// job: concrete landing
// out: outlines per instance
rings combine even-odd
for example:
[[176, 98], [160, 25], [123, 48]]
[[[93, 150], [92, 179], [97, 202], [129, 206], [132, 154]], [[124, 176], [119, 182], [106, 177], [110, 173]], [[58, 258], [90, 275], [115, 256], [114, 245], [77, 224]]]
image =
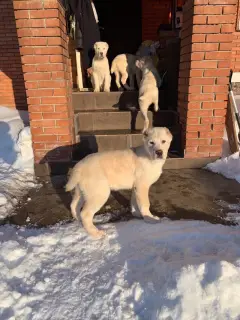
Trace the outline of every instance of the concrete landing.
[[[229, 222], [223, 219], [230, 210], [220, 206], [219, 200], [224, 201], [230, 204], [235, 204], [239, 203], [240, 195], [240, 185], [235, 181], [226, 179], [219, 175], [200, 169], [184, 169], [180, 170], [165, 170], [162, 176], [156, 184], [151, 189], [150, 194], [151, 212], [161, 217], [166, 216], [173, 220], [180, 219], [185, 219], [204, 220], [213, 223], [229, 224]], [[64, 192], [63, 188], [66, 182], [66, 176], [56, 176], [42, 180], [42, 187], [38, 190], [31, 190], [16, 211], [16, 215], [7, 221], [19, 225], [33, 225], [41, 227], [55, 224], [62, 221], [68, 222], [72, 219], [69, 209], [69, 205], [71, 200], [71, 195]], [[104, 216], [105, 223], [123, 220], [133, 219], [129, 209], [130, 192], [116, 192], [112, 194], [108, 202], [104, 207], [99, 214]], [[100, 216], [95, 218], [99, 220]]]

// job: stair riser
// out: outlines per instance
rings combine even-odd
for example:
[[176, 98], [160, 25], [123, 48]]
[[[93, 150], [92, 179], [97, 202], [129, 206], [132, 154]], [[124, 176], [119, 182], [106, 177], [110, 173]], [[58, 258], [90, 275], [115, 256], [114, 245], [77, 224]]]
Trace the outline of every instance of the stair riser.
[[122, 92], [100, 93], [87, 93], [81, 92], [83, 93], [73, 93], [72, 97], [72, 101], [74, 110], [82, 110], [80, 111], [88, 110], [107, 109], [111, 109], [114, 107], [122, 109], [126, 109], [129, 107], [138, 107], [138, 92]]
[[[96, 112], [98, 113], [91, 112], [82, 113], [76, 114], [75, 119], [75, 125], [76, 133], [81, 132], [85, 132], [101, 130], [125, 130], [123, 129], [132, 130], [142, 130], [144, 125], [144, 121], [142, 116], [140, 112], [133, 112], [135, 113], [127, 112]], [[152, 112], [148, 112], [148, 116], [151, 126], [152, 124]]]
[[[77, 137], [77, 140], [79, 143], [74, 151], [73, 156], [74, 160], [79, 160], [92, 153], [105, 151], [116, 150], [120, 150], [138, 146], [142, 144], [143, 139], [142, 134], [129, 135], [98, 135], [96, 136], [92, 135], [80, 137]], [[173, 141], [171, 145], [170, 150], [174, 151], [179, 150], [179, 145], [181, 138], [179, 134], [180, 133], [176, 133], [172, 135], [174, 136]]]

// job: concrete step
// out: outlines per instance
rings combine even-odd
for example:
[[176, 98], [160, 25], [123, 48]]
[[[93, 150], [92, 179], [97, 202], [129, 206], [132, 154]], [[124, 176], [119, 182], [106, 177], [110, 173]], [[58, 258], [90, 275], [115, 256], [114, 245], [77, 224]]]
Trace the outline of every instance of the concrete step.
[[72, 92], [72, 98], [73, 106], [74, 110], [78, 110], [82, 111], [86, 110], [107, 109], [111, 109], [114, 107], [125, 110], [127, 109], [136, 108], [138, 105], [138, 91], [125, 91], [123, 92], [111, 92], [107, 93], [103, 92], [98, 93], [92, 92]]
[[[83, 158], [87, 155], [92, 153], [113, 150], [119, 150], [138, 146], [142, 144], [142, 134], [140, 130], [133, 131], [131, 130], [96, 130], [98, 131], [83, 132], [79, 132], [76, 138], [77, 142], [73, 152], [73, 160], [79, 160]], [[171, 153], [180, 154], [181, 146], [180, 148], [181, 136], [181, 125], [177, 125], [169, 129], [172, 133], [174, 137], [170, 150]]]
[[[97, 110], [79, 111], [75, 111], [75, 133], [82, 132], [86, 132], [100, 130], [142, 130], [144, 125], [144, 121], [140, 111], [136, 110], [132, 111], [120, 111], [119, 109], [115, 109], [111, 110], [107, 109], [108, 110]], [[148, 116], [151, 126], [152, 124], [152, 112], [148, 112]]]

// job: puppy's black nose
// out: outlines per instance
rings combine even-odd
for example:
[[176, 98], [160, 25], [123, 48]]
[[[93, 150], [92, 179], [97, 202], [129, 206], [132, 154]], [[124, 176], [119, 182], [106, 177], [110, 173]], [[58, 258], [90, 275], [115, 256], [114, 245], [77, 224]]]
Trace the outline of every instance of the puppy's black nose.
[[155, 152], [158, 157], [162, 157], [163, 153], [163, 151], [161, 150], [156, 150]]

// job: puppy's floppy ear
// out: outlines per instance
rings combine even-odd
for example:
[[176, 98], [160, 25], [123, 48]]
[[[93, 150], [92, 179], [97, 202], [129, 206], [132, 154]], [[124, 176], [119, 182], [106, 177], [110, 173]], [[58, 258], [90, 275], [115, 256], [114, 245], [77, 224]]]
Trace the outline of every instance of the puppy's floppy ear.
[[137, 59], [135, 63], [136, 67], [140, 68], [139, 67], [139, 65], [140, 61]]
[[105, 43], [107, 50], [109, 49], [109, 45], [106, 41]]
[[98, 43], [99, 42], [95, 42], [94, 47], [93, 46], [94, 50], [96, 50]]
[[167, 128], [165, 128], [166, 133], [169, 137], [171, 140], [172, 142], [173, 137], [169, 129]]
[[149, 135], [149, 131], [147, 128], [144, 132], [143, 130], [143, 136], [144, 140], [146, 137], [147, 139]]
[[142, 59], [137, 59], [135, 63], [136, 67], [140, 69], [142, 68], [143, 63]]

